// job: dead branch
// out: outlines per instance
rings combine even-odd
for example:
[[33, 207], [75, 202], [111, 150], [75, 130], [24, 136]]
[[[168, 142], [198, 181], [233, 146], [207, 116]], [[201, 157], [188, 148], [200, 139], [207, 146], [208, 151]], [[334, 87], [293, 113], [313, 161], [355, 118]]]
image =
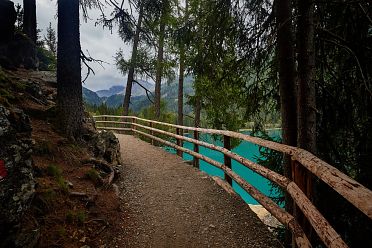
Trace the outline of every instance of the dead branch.
[[90, 63], [98, 63], [103, 69], [104, 67], [103, 65], [104, 63], [109, 64], [109, 63], [102, 60], [96, 59], [95, 59], [90, 55], [88, 50], [86, 50], [88, 54], [88, 57], [81, 49], [80, 54], [80, 56], [81, 60], [86, 67], [87, 67], [88, 71], [85, 77], [82, 81], [84, 83], [87, 79], [89, 77], [90, 73], [94, 73], [92, 74], [95, 75], [95, 71], [93, 69], [89, 64]]
[[149, 92], [154, 99], [154, 96], [152, 92], [142, 85], [142, 84], [135, 80], [132, 81], [136, 83], [140, 86], [140, 87], [144, 89], [146, 93], [146, 95], [149, 101], [153, 104], [155, 103], [150, 99], [149, 94]]
[[78, 197], [88, 197], [88, 196], [86, 193], [82, 192], [69, 192], [70, 197], [71, 196]]

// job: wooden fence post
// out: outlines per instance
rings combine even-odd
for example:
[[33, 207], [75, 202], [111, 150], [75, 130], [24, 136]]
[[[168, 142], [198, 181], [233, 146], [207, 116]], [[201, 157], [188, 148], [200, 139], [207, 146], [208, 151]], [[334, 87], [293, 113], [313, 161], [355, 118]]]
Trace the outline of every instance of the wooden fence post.
[[[231, 150], [231, 141], [229, 136], [225, 135], [224, 134], [224, 139], [223, 144], [224, 142], [224, 148], [228, 150]], [[231, 169], [232, 167], [232, 161], [230, 157], [224, 154], [224, 162], [225, 166]], [[231, 177], [224, 173], [225, 179], [230, 185], [232, 185], [232, 181]]]
[[[103, 127], [106, 128], [107, 128], [106, 124], [108, 123], [103, 123]], [[107, 117], [105, 115], [104, 120], [105, 121], [107, 121]]]
[[[152, 129], [153, 127], [153, 123], [151, 122], [149, 122], [149, 125]], [[151, 145], [154, 145], [154, 140], [153, 139], [149, 139], [151, 140]], [[152, 135], [153, 137], [154, 133], [151, 129], [150, 134], [151, 135]]]
[[[197, 168], [199, 168], [200, 164], [199, 163], [199, 159], [195, 157], [193, 159], [193, 166]], [[194, 133], [194, 139], [199, 140], [199, 135], [198, 131], [195, 130]], [[199, 153], [199, 145], [198, 145], [194, 143], [194, 152]]]
[[[136, 130], [136, 126], [134, 124], [136, 123], [136, 119], [134, 118], [132, 118], [132, 129], [135, 130]], [[136, 132], [132, 131], [133, 132], [133, 136], [137, 137], [136, 136]]]
[[[183, 142], [182, 140], [177, 138], [176, 141], [177, 141], [177, 145], [182, 147], [183, 146]], [[178, 128], [176, 128], [176, 134], [178, 135], [182, 135], [182, 129]], [[182, 151], [177, 149], [177, 155], [181, 157], [181, 158], [183, 157], [183, 153]]]

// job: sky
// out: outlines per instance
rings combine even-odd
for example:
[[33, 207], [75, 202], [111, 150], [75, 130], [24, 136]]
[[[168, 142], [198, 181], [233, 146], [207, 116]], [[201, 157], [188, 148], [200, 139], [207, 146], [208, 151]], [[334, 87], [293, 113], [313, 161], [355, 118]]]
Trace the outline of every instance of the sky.
[[[95, 75], [91, 74], [83, 86], [94, 91], [102, 89], [107, 89], [114, 85], [121, 85], [126, 84], [126, 76], [123, 76], [117, 69], [115, 65], [114, 56], [117, 51], [122, 48], [126, 57], [129, 57], [131, 50], [130, 45], [123, 43], [118, 34], [116, 26], [112, 31], [107, 29], [103, 29], [102, 26], [95, 26], [95, 22], [100, 16], [100, 12], [97, 10], [90, 10], [89, 13], [90, 20], [85, 23], [81, 17], [80, 33], [81, 45], [83, 52], [87, 54], [87, 49], [93, 58], [102, 60], [108, 63], [103, 65], [104, 69], [98, 64], [91, 64], [91, 67], [95, 70]], [[56, 16], [57, 6], [57, 0], [36, 0], [37, 16], [37, 28], [42, 30], [42, 36], [44, 36], [50, 21], [52, 23], [52, 27], [57, 31], [57, 20]], [[22, 5], [23, 0], [12, 0], [16, 4], [18, 3]], [[87, 73], [83, 66], [82, 73], [83, 79]], [[106, 14], [110, 14], [110, 9], [106, 9]]]

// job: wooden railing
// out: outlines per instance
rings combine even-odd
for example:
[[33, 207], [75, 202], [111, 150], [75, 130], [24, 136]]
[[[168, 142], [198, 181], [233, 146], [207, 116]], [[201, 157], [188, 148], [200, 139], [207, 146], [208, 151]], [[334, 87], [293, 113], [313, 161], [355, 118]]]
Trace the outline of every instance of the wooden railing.
[[[199, 166], [200, 159], [224, 171], [226, 181], [231, 184], [233, 179], [238, 184], [284, 225], [290, 230], [298, 247], [311, 247], [309, 240], [294, 216], [287, 212], [262, 193], [231, 169], [231, 159], [236, 161], [278, 185], [292, 197], [294, 203], [302, 212], [319, 237], [327, 247], [348, 247], [341, 237], [311, 202], [297, 184], [285, 177], [269, 169], [251, 161], [231, 151], [229, 139], [233, 138], [242, 140], [283, 153], [291, 157], [292, 161], [302, 166], [337, 192], [372, 220], [372, 191], [325, 162], [305, 150], [231, 131], [189, 127], [145, 119], [133, 116], [120, 116], [102, 115], [94, 117], [97, 124], [97, 128], [119, 132], [131, 132], [149, 138], [152, 144], [156, 141], [177, 150], [179, 157], [184, 152], [194, 157], [194, 166]], [[224, 155], [224, 164], [218, 162], [199, 153], [199, 145], [220, 152]], [[199, 133], [219, 135], [223, 136], [224, 148], [199, 140]], [[182, 146], [183, 141], [194, 143], [194, 149], [190, 150]], [[176, 143], [157, 137], [156, 134], [176, 139]], [[179, 134], [188, 131], [193, 132], [193, 139]], [[164, 131], [156, 127], [163, 127]], [[173, 128], [174, 132], [170, 132]]]

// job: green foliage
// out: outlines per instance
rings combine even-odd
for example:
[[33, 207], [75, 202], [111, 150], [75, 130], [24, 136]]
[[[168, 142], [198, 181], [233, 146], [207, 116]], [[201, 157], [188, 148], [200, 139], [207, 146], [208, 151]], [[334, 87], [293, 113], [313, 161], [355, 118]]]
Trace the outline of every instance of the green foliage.
[[56, 165], [55, 165], [52, 164], [47, 167], [47, 172], [49, 176], [53, 176], [56, 180], [58, 186], [63, 193], [67, 193], [69, 192], [69, 188], [68, 184], [62, 176], [62, 170]]
[[56, 58], [57, 52], [57, 39], [55, 30], [52, 27], [51, 22], [50, 22], [48, 27], [46, 31], [47, 31], [47, 35], [45, 36], [44, 37], [44, 43], [46, 46], [49, 52], [51, 52]]
[[35, 154], [42, 155], [50, 155], [52, 152], [52, 146], [51, 142], [50, 142], [46, 140], [42, 140], [36, 144], [34, 148]]
[[70, 210], [68, 211], [67, 212], [65, 218], [68, 223], [75, 223], [79, 225], [83, 225], [86, 220], [87, 216], [85, 212], [80, 210], [78, 211], [74, 211]]
[[39, 69], [42, 70], [51, 71], [55, 71], [56, 69], [56, 65], [57, 61], [55, 56], [52, 52], [48, 50], [43, 47], [37, 47], [37, 56], [39, 60]]
[[17, 16], [16, 20], [15, 27], [17, 31], [22, 32], [23, 26], [23, 13], [24, 11], [21, 5], [20, 4], [16, 4], [15, 6], [16, 10], [16, 16]]
[[62, 172], [60, 168], [57, 165], [51, 164], [47, 167], [47, 172], [49, 176], [54, 176], [52, 177], [58, 178], [62, 176]]
[[[282, 175], [284, 174], [283, 166], [282, 165], [283, 161], [283, 157], [282, 153], [260, 146], [259, 149], [259, 156], [255, 157], [257, 163], [265, 167]], [[279, 186], [274, 183], [270, 182], [271, 186], [272, 186], [271, 190], [274, 194], [271, 195], [278, 195], [278, 197], [271, 197], [274, 202], [281, 206], [285, 205], [284, 192]], [[281, 137], [272, 137], [268, 134], [267, 130], [262, 129], [261, 131], [256, 131], [251, 133], [251, 135], [267, 140], [276, 142], [281, 143]]]
[[85, 173], [85, 177], [90, 180], [95, 184], [93, 185], [101, 185], [102, 183], [102, 179], [98, 171], [92, 168], [93, 169], [91, 169]]

